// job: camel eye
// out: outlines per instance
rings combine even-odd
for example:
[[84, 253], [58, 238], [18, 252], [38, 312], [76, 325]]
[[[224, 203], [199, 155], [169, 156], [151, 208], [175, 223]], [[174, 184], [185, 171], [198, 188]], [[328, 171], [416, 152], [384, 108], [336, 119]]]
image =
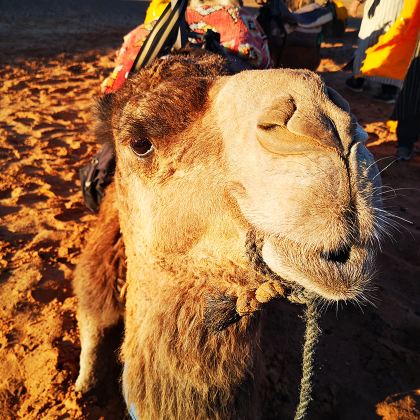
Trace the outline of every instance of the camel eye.
[[137, 156], [141, 158], [145, 158], [152, 154], [154, 150], [154, 147], [152, 143], [147, 139], [139, 139], [131, 142], [130, 146], [132, 150]]

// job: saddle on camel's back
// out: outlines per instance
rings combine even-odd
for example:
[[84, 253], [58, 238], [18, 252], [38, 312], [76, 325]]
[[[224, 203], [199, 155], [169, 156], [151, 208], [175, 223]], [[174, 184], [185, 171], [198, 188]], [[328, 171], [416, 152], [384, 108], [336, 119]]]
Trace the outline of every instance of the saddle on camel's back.
[[[346, 13], [340, 2], [327, 1], [324, 7], [314, 3], [305, 6], [291, 13], [281, 0], [258, 0], [257, 3], [262, 5], [257, 16], [252, 13], [239, 2], [235, 0], [205, 1], [192, 0], [186, 9], [185, 17], [188, 43], [202, 45], [204, 36], [209, 32], [217, 33], [221, 50], [228, 54], [236, 56], [245, 61], [250, 67], [259, 69], [283, 67], [316, 69], [320, 61], [320, 41], [323, 28], [328, 23], [338, 21], [345, 25]], [[166, 0], [152, 0], [146, 13], [145, 21], [126, 35], [121, 49], [117, 53], [115, 71], [102, 83], [102, 91], [106, 93], [118, 90], [124, 82], [136, 58], [138, 52], [170, 2]]]

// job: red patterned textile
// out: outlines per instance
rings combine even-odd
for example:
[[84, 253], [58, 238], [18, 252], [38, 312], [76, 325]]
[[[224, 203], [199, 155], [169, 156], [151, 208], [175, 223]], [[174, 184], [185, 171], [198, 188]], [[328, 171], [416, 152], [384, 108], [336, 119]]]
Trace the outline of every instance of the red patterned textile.
[[109, 93], [117, 91], [124, 83], [133, 65], [135, 59], [141, 47], [155, 24], [156, 24], [157, 20], [148, 23], [140, 25], [124, 36], [124, 41], [122, 47], [116, 52], [116, 64], [112, 74], [105, 79], [101, 86], [102, 93]]
[[[266, 36], [254, 16], [242, 8], [221, 6], [203, 6], [193, 9], [187, 7], [186, 19], [192, 31], [203, 34], [209, 29], [219, 33], [221, 45], [228, 53], [237, 55], [246, 60], [255, 68], [268, 68], [272, 65]], [[153, 21], [148, 24], [141, 24], [124, 37], [123, 45], [117, 53], [116, 64], [114, 71], [102, 84], [102, 93], [109, 93], [117, 91], [123, 84], [128, 76], [137, 55], [147, 36], [157, 21]], [[198, 40], [189, 39], [194, 43]]]
[[202, 6], [194, 9], [188, 8], [186, 14], [186, 19], [192, 31], [203, 34], [209, 29], [220, 34], [220, 41], [222, 46], [228, 53], [237, 55], [247, 60], [254, 68], [267, 68], [271, 67], [271, 60], [266, 36], [257, 21], [255, 17], [244, 9], [232, 6]]

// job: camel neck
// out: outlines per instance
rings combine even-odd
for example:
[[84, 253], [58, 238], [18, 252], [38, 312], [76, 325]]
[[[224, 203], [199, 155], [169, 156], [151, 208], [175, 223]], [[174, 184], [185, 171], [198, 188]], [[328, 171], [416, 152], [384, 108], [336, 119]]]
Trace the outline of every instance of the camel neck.
[[[144, 278], [139, 278], [135, 272], [129, 271], [129, 284], [127, 292], [126, 337], [122, 350], [125, 371], [123, 380], [128, 404], [136, 401], [136, 413], [148, 413], [149, 418], [172, 418], [173, 412], [182, 412], [187, 418], [250, 419], [259, 418], [254, 410], [258, 396], [256, 389], [258, 385], [260, 354], [258, 345], [260, 330], [259, 315], [249, 317], [221, 332], [216, 333], [205, 326], [205, 312], [209, 297], [214, 293], [234, 294], [235, 282], [245, 281], [238, 267], [232, 266], [223, 272], [220, 268], [189, 267], [187, 272], [176, 267], [155, 267], [143, 272]], [[145, 388], [144, 383], [157, 384], [153, 391]], [[129, 262], [128, 267], [132, 270], [133, 265]]]

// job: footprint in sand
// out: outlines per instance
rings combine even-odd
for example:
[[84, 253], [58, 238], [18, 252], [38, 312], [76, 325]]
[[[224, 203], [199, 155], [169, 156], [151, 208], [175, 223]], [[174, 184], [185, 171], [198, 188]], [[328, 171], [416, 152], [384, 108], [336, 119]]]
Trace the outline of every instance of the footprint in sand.
[[31, 207], [32, 206], [40, 202], [44, 202], [48, 200], [50, 198], [49, 197], [42, 194], [36, 193], [29, 193], [19, 197], [18, 201], [17, 199], [17, 204]]
[[59, 138], [55, 138], [48, 141], [48, 147], [54, 148], [67, 147], [68, 147], [68, 144]]
[[[79, 191], [77, 187], [75, 187], [73, 180], [68, 181], [64, 180], [58, 176], [54, 175], [45, 174], [44, 179], [46, 183], [50, 186], [50, 191], [57, 196], [66, 197], [73, 194]], [[76, 175], [76, 172], [73, 173]]]
[[70, 73], [77, 74], [82, 74], [85, 70], [83, 66], [79, 64], [75, 64], [77, 65], [71, 65], [67, 67], [67, 69]]
[[61, 213], [54, 216], [54, 218], [60, 221], [64, 222], [68, 221], [77, 220], [84, 216], [88, 211], [86, 208], [82, 207], [76, 208], [78, 207], [74, 208], [68, 209], [63, 209]]
[[60, 78], [55, 79], [51, 78], [53, 79], [43, 80], [38, 81], [38, 84], [42, 86], [46, 86], [59, 84], [62, 83], [66, 83], [67, 81], [66, 79]]
[[[65, 275], [63, 271], [51, 265], [47, 265], [43, 271], [43, 277], [31, 293], [32, 297], [37, 301], [43, 303], [48, 303], [55, 299], [62, 302], [68, 297], [71, 296], [72, 291], [68, 280], [66, 280]], [[54, 261], [52, 259], [55, 255], [54, 251], [49, 253], [47, 249], [40, 255], [43, 260], [49, 260], [53, 265]]]
[[3, 217], [10, 214], [17, 212], [21, 209], [21, 206], [6, 206], [2, 205], [0, 208], [0, 217]]
[[74, 121], [74, 120], [78, 118], [78, 112], [77, 112], [73, 110], [64, 110], [66, 111], [62, 111], [56, 112], [51, 115], [54, 120]]
[[9, 90], [16, 91], [20, 91], [28, 87], [28, 83], [25, 81], [19, 81], [19, 82], [9, 87]]
[[34, 130], [41, 130], [55, 128], [60, 128], [65, 129], [66, 127], [65, 125], [57, 123], [51, 123], [43, 122], [38, 124], [33, 127]]
[[66, 94], [72, 91], [74, 91], [74, 87], [69, 86], [67, 87], [54, 89], [49, 91], [50, 93], [54, 95], [55, 94], [60, 94], [58, 95]]
[[26, 126], [32, 126], [35, 121], [35, 119], [34, 118], [26, 117], [18, 117], [14, 119], [14, 121], [22, 124]]

